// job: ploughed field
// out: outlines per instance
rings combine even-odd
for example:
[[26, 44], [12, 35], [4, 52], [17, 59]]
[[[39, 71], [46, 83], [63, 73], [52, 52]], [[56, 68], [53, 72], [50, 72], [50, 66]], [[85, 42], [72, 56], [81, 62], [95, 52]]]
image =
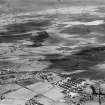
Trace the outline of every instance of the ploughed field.
[[[17, 72], [28, 71], [26, 72], [33, 71], [47, 71], [57, 73], [73, 73], [68, 77], [76, 79], [80, 78], [92, 80], [97, 81], [105, 79], [105, 10], [105, 6], [77, 6], [75, 7], [65, 7], [53, 9], [50, 9], [36, 13], [36, 12], [17, 13], [1, 14], [0, 19], [0, 70], [3, 71], [3, 70]], [[35, 89], [38, 91], [39, 86], [42, 90], [39, 89], [40, 93], [38, 95], [43, 93], [44, 97], [40, 96], [40, 103], [47, 105], [52, 105], [52, 100], [56, 101], [57, 100], [56, 105], [69, 105], [66, 103], [57, 101], [65, 96], [59, 92], [61, 92], [60, 88], [56, 87], [52, 87], [51, 83], [43, 83], [36, 80], [22, 82], [22, 86], [27, 86], [34, 90]], [[10, 95], [12, 101], [9, 101], [9, 99], [5, 100], [5, 102], [0, 104], [1, 105], [24, 105], [22, 99], [25, 100], [30, 98], [37, 94], [37, 91], [34, 95], [31, 91], [29, 93], [23, 88], [17, 85], [10, 84], [10, 87], [15, 87], [16, 91], [9, 92], [8, 99]], [[51, 94], [58, 91], [59, 95], [55, 94], [52, 97]], [[12, 102], [13, 95], [17, 101]], [[22, 96], [21, 91], [29, 98], [24, 97], [25, 95]], [[9, 86], [3, 84], [3, 88], [5, 88]], [[91, 105], [93, 104], [86, 103], [86, 105]], [[48, 89], [51, 88], [51, 91]], [[57, 79], [61, 79], [60, 77]], [[19, 102], [19, 104], [15, 103]], [[21, 99], [20, 101], [19, 96]]]

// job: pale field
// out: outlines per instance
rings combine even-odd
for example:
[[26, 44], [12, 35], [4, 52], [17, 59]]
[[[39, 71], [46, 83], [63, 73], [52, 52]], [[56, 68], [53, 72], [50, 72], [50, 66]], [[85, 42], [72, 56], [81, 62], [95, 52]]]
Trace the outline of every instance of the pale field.
[[41, 103], [43, 103], [45, 105], [54, 105], [52, 104], [57, 105], [67, 105], [64, 103], [59, 101], [64, 98], [64, 95], [60, 92], [63, 91], [59, 88], [53, 87], [48, 83], [44, 82], [46, 83], [39, 82], [37, 83], [36, 83], [32, 85], [31, 85], [27, 87], [33, 91], [28, 90], [24, 88], [21, 88], [14, 92], [12, 92], [8, 94], [7, 93], [6, 99], [5, 99], [2, 101], [1, 101], [0, 105], [24, 105], [27, 100], [34, 97], [35, 95], [39, 95], [38, 96], [37, 100]]
[[[23, 88], [22, 87], [16, 91], [10, 93], [6, 95], [6, 99], [3, 100], [0, 104], [1, 105], [19, 105], [17, 104], [22, 105], [24, 105], [26, 101], [29, 99], [34, 97], [35, 95], [42, 94], [50, 90], [52, 87], [49, 83], [39, 82], [37, 83], [36, 83], [32, 85], [28, 86], [28, 87], [30, 90]], [[44, 97], [43, 94], [42, 97]], [[24, 104], [22, 104], [23, 102]]]

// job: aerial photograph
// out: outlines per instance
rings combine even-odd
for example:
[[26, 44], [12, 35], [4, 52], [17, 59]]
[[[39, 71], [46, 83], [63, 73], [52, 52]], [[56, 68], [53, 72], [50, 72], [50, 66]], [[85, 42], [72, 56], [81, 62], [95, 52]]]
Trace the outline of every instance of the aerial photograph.
[[0, 105], [105, 105], [105, 0], [0, 0]]

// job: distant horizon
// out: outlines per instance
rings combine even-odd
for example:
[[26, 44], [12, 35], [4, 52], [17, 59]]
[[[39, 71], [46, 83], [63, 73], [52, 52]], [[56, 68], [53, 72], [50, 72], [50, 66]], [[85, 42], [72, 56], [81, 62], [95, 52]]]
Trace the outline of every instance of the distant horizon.
[[[79, 5], [80, 6], [85, 5], [89, 6], [87, 5], [105, 5], [105, 0], [63, 0], [63, 2], [59, 3], [58, 0], [0, 0], [0, 5], [6, 5], [8, 2], [10, 6], [14, 8], [21, 9], [28, 11], [33, 10], [38, 11], [49, 8], [57, 7], [59, 4], [62, 5], [67, 6], [65, 5], [70, 6], [78, 6]], [[4, 7], [9, 8], [7, 6]]]

